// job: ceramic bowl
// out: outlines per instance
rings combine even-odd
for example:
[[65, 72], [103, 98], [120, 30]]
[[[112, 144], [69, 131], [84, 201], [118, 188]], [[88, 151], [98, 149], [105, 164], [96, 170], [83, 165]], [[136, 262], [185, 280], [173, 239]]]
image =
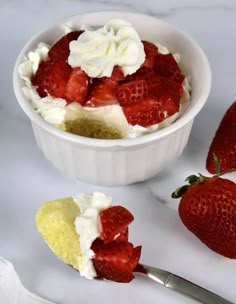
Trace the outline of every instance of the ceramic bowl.
[[[13, 78], [14, 90], [20, 106], [31, 121], [37, 143], [44, 155], [55, 167], [66, 175], [87, 183], [108, 186], [118, 186], [125, 185], [146, 180], [158, 174], [169, 166], [180, 156], [188, 142], [189, 137], [194, 119], [202, 108], [208, 97], [211, 85], [211, 73], [208, 61], [203, 51], [193, 39], [173, 26], [159, 19], [146, 15], [124, 12], [111, 12], [107, 11], [85, 14], [72, 17], [48, 28], [35, 36], [24, 46], [16, 61]], [[114, 18], [121, 18], [132, 23], [142, 39], [160, 43], [166, 46], [170, 51], [180, 53], [184, 72], [192, 78], [191, 87], [192, 91], [189, 105], [183, 114], [170, 126], [147, 135], [132, 139], [116, 139], [108, 140], [88, 138], [65, 132], [49, 124], [34, 111], [29, 101], [22, 92], [23, 82], [18, 73], [18, 67], [30, 50], [34, 50], [39, 42], [44, 42], [52, 44], [65, 33], [65, 23], [73, 28], [77, 28], [84, 24], [101, 25]]]

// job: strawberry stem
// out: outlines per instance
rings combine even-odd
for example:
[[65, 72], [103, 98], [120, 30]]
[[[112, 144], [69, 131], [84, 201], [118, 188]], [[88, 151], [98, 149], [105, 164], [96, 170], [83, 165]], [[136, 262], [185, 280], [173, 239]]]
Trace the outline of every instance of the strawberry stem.
[[199, 173], [197, 174], [199, 175], [191, 175], [187, 177], [185, 181], [189, 182], [188, 183], [178, 188], [172, 193], [171, 197], [174, 198], [179, 198], [183, 196], [183, 195], [188, 189], [190, 187], [194, 184], [197, 184], [202, 183], [208, 179], [210, 178], [208, 177], [207, 177]]
[[[190, 187], [194, 184], [199, 184], [204, 182], [211, 177], [209, 177], [205, 176], [200, 173], [197, 174], [199, 175], [191, 175], [189, 176], [184, 180], [189, 183], [184, 185], [180, 187], [179, 187], [172, 193], [171, 197], [174, 198], [179, 198], [183, 196], [183, 195], [188, 189]], [[215, 166], [216, 174], [212, 176], [214, 177], [218, 177], [222, 175], [230, 172], [235, 171], [235, 169], [231, 169], [227, 171], [223, 172], [220, 172], [220, 163], [218, 158], [216, 154], [213, 154], [213, 155]]]
[[215, 166], [215, 170], [216, 174], [213, 176], [220, 176], [225, 174], [228, 173], [232, 172], [236, 170], [235, 168], [232, 168], [226, 171], [222, 172], [220, 172], [220, 163], [218, 158], [216, 154], [214, 153], [213, 152], [213, 157]]
[[216, 154], [214, 152], [213, 154], [214, 163], [215, 167], [215, 171], [217, 176], [220, 175], [220, 163], [218, 158]]

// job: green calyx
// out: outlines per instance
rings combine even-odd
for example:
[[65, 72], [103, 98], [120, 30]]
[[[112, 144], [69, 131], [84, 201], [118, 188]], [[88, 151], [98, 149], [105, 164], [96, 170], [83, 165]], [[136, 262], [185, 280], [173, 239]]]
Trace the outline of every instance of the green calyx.
[[172, 193], [171, 197], [174, 198], [178, 198], [182, 197], [184, 193], [188, 190], [188, 188], [195, 184], [199, 184], [205, 182], [210, 177], [207, 177], [199, 173], [197, 174], [199, 175], [191, 175], [186, 178], [185, 181], [189, 183], [178, 188]]
[[[199, 184], [202, 183], [211, 178], [211, 177], [207, 177], [199, 173], [197, 174], [199, 175], [191, 175], [189, 176], [184, 180], [189, 183], [178, 188], [172, 193], [171, 197], [174, 198], [179, 198], [183, 196], [184, 194], [188, 189], [190, 187], [195, 184]], [[216, 154], [213, 154], [214, 159], [215, 167], [216, 174], [212, 177], [218, 176], [219, 176], [226, 173], [226, 172], [221, 173], [220, 170], [220, 165], [219, 160]]]

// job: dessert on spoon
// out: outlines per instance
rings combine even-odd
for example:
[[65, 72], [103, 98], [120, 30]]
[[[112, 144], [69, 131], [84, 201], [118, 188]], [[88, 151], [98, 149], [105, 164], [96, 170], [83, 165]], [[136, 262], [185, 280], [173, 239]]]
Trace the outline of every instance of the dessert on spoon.
[[173, 290], [206, 304], [228, 304], [233, 303], [203, 288], [176, 275], [164, 270], [144, 265], [139, 262], [141, 254], [141, 246], [134, 246], [128, 239], [128, 226], [134, 219], [133, 215], [125, 208], [121, 206], [112, 206], [112, 201], [111, 197], [99, 192], [91, 194], [82, 194], [62, 199], [47, 202], [40, 207], [36, 215], [36, 225], [38, 230], [47, 244], [58, 258], [75, 269], [80, 272], [80, 275], [88, 279], [103, 279], [123, 283], [129, 283], [135, 278], [134, 273], [143, 275]]

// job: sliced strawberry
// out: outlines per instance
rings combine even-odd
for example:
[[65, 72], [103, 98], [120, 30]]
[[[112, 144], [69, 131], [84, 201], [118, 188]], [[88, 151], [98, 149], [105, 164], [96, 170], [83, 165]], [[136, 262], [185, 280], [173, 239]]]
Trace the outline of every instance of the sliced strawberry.
[[123, 271], [119, 269], [116, 269], [112, 263], [106, 261], [102, 261], [94, 259], [96, 260], [93, 261], [94, 267], [95, 269], [98, 277], [101, 277], [111, 281], [123, 283], [127, 283], [131, 282], [134, 278], [134, 276], [132, 272]]
[[124, 74], [120, 66], [114, 66], [112, 73], [113, 74], [109, 77], [104, 77], [100, 78], [101, 81], [108, 82], [108, 84], [112, 86], [116, 86], [119, 82], [123, 81], [125, 78]]
[[179, 111], [179, 107], [177, 103], [170, 97], [166, 97], [168, 98], [162, 98], [162, 109], [165, 114], [166, 112], [165, 116], [167, 117], [172, 115], [178, 112]]
[[69, 44], [72, 40], [76, 40], [83, 31], [73, 31], [65, 35], [56, 42], [50, 49], [48, 54], [51, 59], [56, 60], [62, 60], [66, 61], [69, 55]]
[[120, 105], [123, 106], [131, 105], [139, 102], [143, 100], [148, 94], [148, 85], [146, 81], [144, 80], [135, 80], [123, 84], [118, 86], [117, 89], [116, 94]]
[[150, 97], [159, 98], [162, 96], [164, 96], [166, 92], [167, 86], [165, 83], [166, 79], [163, 79], [163, 77], [156, 75], [154, 75], [148, 82], [148, 89], [149, 95]]
[[156, 56], [154, 64], [154, 70], [156, 74], [161, 76], [173, 79], [177, 82], [181, 84], [182, 84], [183, 81], [185, 77], [182, 73], [179, 67], [174, 58], [171, 54], [160, 54], [160, 53]]
[[164, 77], [157, 76], [151, 80], [153, 81], [149, 83], [149, 96], [154, 97], [162, 106], [162, 110], [167, 112], [168, 116], [172, 115], [178, 111], [179, 111], [180, 100], [183, 93], [183, 88], [181, 84], [176, 82], [172, 79], [167, 79]]
[[138, 264], [139, 261], [141, 256], [141, 252], [142, 246], [138, 246], [134, 248], [133, 247], [133, 252], [131, 257], [128, 263], [127, 264], [128, 268], [129, 266], [130, 271], [134, 271], [134, 270]]
[[126, 264], [130, 259], [133, 253], [133, 245], [127, 241], [121, 242], [112, 241], [112, 242], [105, 244], [103, 240], [99, 239], [96, 239], [93, 243], [91, 248], [95, 253], [95, 259], [98, 260], [107, 261], [111, 262], [115, 265]]
[[152, 68], [150, 69], [146, 67], [141, 67], [134, 73], [126, 76], [124, 81], [125, 83], [128, 82], [136, 80], [144, 80], [148, 81], [155, 77], [156, 75]]
[[48, 95], [59, 98], [63, 96], [71, 71], [71, 67], [67, 63], [63, 61], [55, 61], [48, 60], [41, 62], [38, 69], [36, 73], [31, 80], [33, 85], [35, 86], [38, 93], [40, 97], [44, 97]]
[[110, 105], [116, 104], [118, 103], [117, 100], [114, 87], [108, 84], [108, 83], [97, 81], [92, 85], [90, 93], [88, 98], [85, 103], [85, 106], [96, 107]]
[[155, 58], [158, 52], [158, 48], [152, 43], [147, 41], [142, 41], [144, 47], [144, 51], [146, 56], [145, 60], [141, 67], [146, 67], [152, 69], [154, 65]]
[[118, 242], [114, 241], [108, 244], [104, 244], [103, 240], [97, 239], [93, 243], [91, 247], [95, 254], [93, 261], [94, 266], [98, 276], [110, 280], [118, 282], [130, 282], [134, 277], [132, 273], [138, 262], [140, 258], [141, 250], [141, 246], [134, 248], [132, 244], [128, 242]]
[[83, 104], [87, 95], [89, 84], [89, 78], [85, 72], [78, 67], [77, 67], [73, 69], [72, 69], [71, 73], [65, 89], [64, 96], [68, 103], [75, 101], [81, 104]]
[[173, 79], [167, 79], [169, 80], [165, 80], [163, 86], [166, 93], [165, 94], [166, 96], [170, 96], [173, 100], [178, 106], [180, 104], [180, 100], [183, 94], [183, 89], [182, 84], [181, 84]]
[[125, 230], [128, 226], [134, 219], [133, 215], [125, 208], [121, 206], [115, 206], [108, 208], [100, 212], [101, 234], [101, 236], [106, 244], [114, 240], [117, 235]]
[[115, 241], [118, 242], [124, 241], [128, 241], [128, 233], [129, 235], [128, 227], [127, 227], [119, 233], [117, 237], [115, 237]]
[[124, 107], [123, 108], [124, 113], [129, 124], [134, 125], [140, 125], [144, 127], [147, 127], [154, 124], [161, 122], [165, 117], [161, 105], [161, 103], [156, 101], [155, 98], [148, 97], [136, 104]]

